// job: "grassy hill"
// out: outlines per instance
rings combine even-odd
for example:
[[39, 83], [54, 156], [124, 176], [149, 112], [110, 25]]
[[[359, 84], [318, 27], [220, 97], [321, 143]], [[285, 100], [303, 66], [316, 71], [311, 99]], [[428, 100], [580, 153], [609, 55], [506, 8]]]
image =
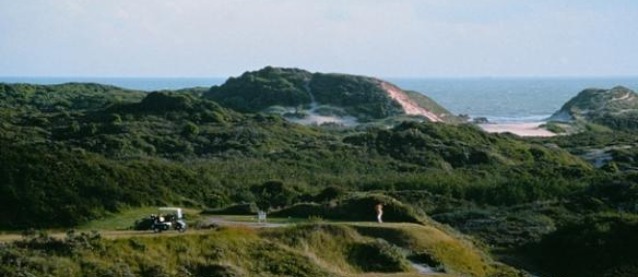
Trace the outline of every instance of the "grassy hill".
[[481, 251], [468, 242], [445, 233], [435, 227], [410, 224], [389, 224], [380, 226], [376, 224], [329, 224], [325, 223], [294, 226], [263, 230], [240, 228], [224, 228], [206, 233], [175, 236], [143, 236], [120, 239], [105, 239], [96, 233], [79, 233], [69, 232], [65, 239], [55, 239], [45, 235], [33, 236], [0, 248], [0, 258], [4, 261], [0, 267], [1, 276], [47, 275], [57, 276], [239, 276], [371, 276], [421, 276], [410, 264], [415, 263], [428, 264], [440, 272], [437, 276], [516, 276], [516, 270], [494, 262]]
[[[281, 212], [319, 211], [318, 216], [337, 219], [355, 208], [320, 208], [364, 202], [369, 200], [345, 200], [339, 195], [355, 193], [391, 195], [403, 204], [401, 210], [424, 214], [474, 236], [483, 243], [513, 251], [517, 258], [531, 259], [554, 250], [542, 244], [544, 240], [568, 242], [569, 226], [580, 226], [580, 219], [602, 213], [635, 212], [632, 205], [637, 199], [636, 156], [632, 148], [612, 148], [636, 144], [636, 135], [630, 132], [590, 133], [546, 139], [523, 139], [504, 134], [488, 134], [471, 125], [418, 122], [399, 122], [392, 127], [364, 125], [354, 128], [338, 128], [295, 124], [278, 115], [235, 111], [231, 105], [215, 102], [200, 89], [147, 93], [94, 84], [69, 84], [49, 86], [2, 83], [0, 93], [0, 220], [1, 229], [62, 228], [78, 226], [106, 216], [139, 207], [174, 205], [199, 208], [220, 208], [239, 203], [252, 203]], [[124, 266], [106, 253], [77, 252], [95, 259], [87, 263], [78, 257], [47, 252], [11, 246], [0, 250], [9, 257], [35, 257], [38, 270], [64, 270], [58, 265], [69, 265], [71, 275], [92, 272], [83, 265], [95, 263], [95, 270], [122, 270], [127, 266], [140, 274], [157, 266], [155, 262], [135, 256], [139, 263]], [[608, 166], [596, 168], [577, 155], [583, 145], [606, 148], [613, 152]], [[385, 232], [349, 226], [349, 238], [368, 247], [372, 234], [402, 248], [400, 241]], [[344, 98], [352, 87], [371, 85], [366, 78], [325, 75], [326, 87], [342, 85]], [[311, 254], [298, 259], [302, 274], [330, 274], [334, 272], [314, 263], [319, 253]], [[263, 265], [233, 264], [229, 267], [205, 260], [205, 268], [246, 271], [266, 270]], [[476, 266], [479, 262], [468, 262], [467, 269], [460, 265], [452, 270], [475, 276], [490, 276], [490, 266]], [[291, 95], [298, 93], [294, 88], [304, 80], [285, 77], [272, 86], [287, 86]], [[556, 256], [557, 265], [538, 261], [538, 265], [552, 273], [565, 272], [560, 262], [568, 256]], [[345, 261], [339, 275], [364, 274], [362, 266]], [[286, 256], [301, 250], [269, 237]], [[146, 246], [150, 255], [165, 255], [174, 249]], [[274, 75], [309, 76], [302, 72], [269, 69]], [[179, 269], [173, 261], [161, 266], [171, 275]], [[286, 262], [277, 260], [282, 269], [272, 269], [273, 274], [286, 275]], [[599, 237], [582, 235], [583, 243], [595, 242]], [[607, 252], [612, 258], [619, 245], [611, 243]], [[611, 224], [609, 233], [628, 234]], [[268, 75], [257, 78], [256, 83], [271, 82]], [[628, 268], [631, 264], [622, 262], [609, 268]], [[405, 275], [404, 257], [396, 264]], [[57, 257], [48, 265], [45, 257]], [[252, 236], [261, 243], [264, 238], [259, 235]], [[398, 222], [416, 222], [407, 217]], [[194, 244], [189, 236], [183, 244]], [[537, 248], [520, 248], [539, 243]], [[242, 244], [248, 248], [262, 244]], [[195, 265], [189, 272], [199, 272]], [[246, 73], [247, 79], [257, 73]], [[331, 83], [342, 78], [348, 81]], [[623, 221], [618, 216], [611, 221]]]
[[[231, 78], [225, 83], [220, 86], [213, 86], [204, 96], [218, 102], [223, 105], [239, 111], [246, 112], [277, 111], [278, 109], [291, 110], [287, 113], [294, 113], [296, 117], [305, 116], [309, 112], [315, 112], [316, 106], [323, 108], [317, 112], [325, 115], [327, 110], [332, 115], [344, 116], [349, 115], [361, 122], [367, 122], [404, 114], [405, 112], [400, 104], [390, 96], [382, 86], [382, 81], [375, 78], [343, 74], [335, 74], [313, 73], [300, 69], [267, 67], [257, 71], [247, 72], [236, 78]], [[426, 109], [434, 109], [437, 114], [445, 115], [445, 118], [453, 121], [457, 118], [430, 99], [415, 93], [407, 93], [407, 98]]]
[[259, 71], [247, 72], [236, 78], [229, 78], [222, 86], [213, 86], [204, 96], [218, 102], [225, 106], [244, 112], [257, 112], [265, 109], [271, 106], [279, 105], [296, 107], [302, 105], [309, 105], [311, 102], [311, 97], [305, 87], [312, 77], [311, 73], [303, 70], [267, 67]]
[[553, 115], [551, 119], [559, 121], [569, 121], [573, 120], [576, 124], [584, 122], [589, 122], [602, 125], [617, 130], [636, 130], [638, 127], [638, 94], [627, 88], [619, 86], [611, 89], [588, 89], [584, 90], [564, 104], [562, 108]]

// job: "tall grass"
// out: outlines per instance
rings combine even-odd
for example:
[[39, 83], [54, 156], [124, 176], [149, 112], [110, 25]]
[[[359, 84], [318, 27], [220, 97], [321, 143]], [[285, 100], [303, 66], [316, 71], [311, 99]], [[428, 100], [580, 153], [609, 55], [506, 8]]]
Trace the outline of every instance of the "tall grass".
[[369, 225], [365, 227], [354, 227], [341, 223], [325, 224], [304, 224], [288, 227], [266, 230], [243, 228], [222, 228], [211, 233], [176, 236], [143, 236], [118, 239], [102, 239], [94, 234], [70, 234], [66, 239], [57, 239], [44, 236], [35, 237], [0, 247], [0, 276], [7, 276], [178, 276], [370, 276], [376, 274], [385, 274], [407, 276], [418, 274], [410, 267], [409, 257], [414, 253], [428, 252], [433, 258], [441, 262], [448, 273], [469, 276], [486, 276], [493, 267], [487, 260], [481, 258], [481, 253], [470, 245], [452, 237], [433, 227], [411, 224], [401, 224]]

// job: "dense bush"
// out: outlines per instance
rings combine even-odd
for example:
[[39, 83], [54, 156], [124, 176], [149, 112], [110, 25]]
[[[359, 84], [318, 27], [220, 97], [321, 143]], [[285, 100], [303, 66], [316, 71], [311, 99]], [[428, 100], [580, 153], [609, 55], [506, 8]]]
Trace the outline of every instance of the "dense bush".
[[378, 203], [383, 205], [383, 220], [389, 222], [412, 222], [416, 223], [421, 222], [425, 219], [424, 215], [419, 213], [410, 206], [404, 204], [390, 197], [379, 194], [366, 194], [355, 194], [341, 199], [333, 203], [325, 204], [300, 203], [273, 213], [272, 216], [286, 216], [303, 218], [316, 217], [338, 220], [363, 221], [377, 221], [375, 207]]
[[635, 250], [638, 246], [638, 220], [635, 216], [606, 214], [588, 216], [565, 226], [543, 239], [532, 251], [536, 251], [536, 257], [543, 266], [558, 276], [581, 276], [585, 277], [592, 276], [608, 276], [623, 277], [636, 276], [638, 272], [638, 256]]
[[206, 96], [226, 106], [239, 111], [248, 112], [255, 112], [263, 110], [271, 106], [279, 105], [295, 107], [301, 105], [310, 104], [311, 100], [309, 92], [305, 90], [305, 85], [310, 79], [311, 74], [305, 71], [296, 69], [286, 69], [267, 67], [261, 70], [252, 72], [247, 72], [236, 78], [230, 78], [221, 86], [212, 87]]
[[115, 212], [124, 207], [146, 205], [162, 205], [181, 202], [181, 197], [202, 201], [203, 196], [210, 190], [203, 180], [196, 177], [195, 173], [182, 167], [155, 161], [137, 161], [118, 163], [93, 154], [78, 154], [59, 149], [53, 149], [42, 146], [24, 146], [0, 144], [0, 181], [0, 200], [2, 207], [0, 222], [2, 228], [51, 227], [70, 227], [102, 216], [109, 212]]
[[614, 114], [605, 114], [598, 117], [592, 119], [593, 122], [606, 126], [615, 130], [631, 130], [633, 131], [638, 130], [638, 111], [635, 110], [631, 112], [626, 112], [620, 115]]
[[240, 204], [235, 204], [225, 207], [217, 209], [207, 209], [202, 212], [202, 214], [209, 214], [232, 215], [255, 215], [258, 211], [258, 207], [253, 203], [238, 203]]
[[283, 217], [306, 218], [325, 218], [329, 216], [329, 208], [321, 204], [311, 203], [299, 203], [277, 211], [272, 212], [270, 216], [279, 217]]
[[406, 259], [404, 254], [397, 247], [390, 244], [383, 240], [379, 240], [372, 242], [355, 244], [349, 249], [348, 258], [351, 262], [359, 267], [363, 272], [400, 272], [405, 271], [410, 268], [409, 264]]
[[344, 108], [350, 114], [355, 116], [360, 120], [366, 121], [383, 118], [404, 113], [399, 103], [391, 99], [381, 87], [379, 80], [367, 77], [338, 74], [325, 74], [317, 73], [312, 75], [312, 79], [309, 85], [312, 92], [318, 102], [324, 104], [328, 104]]

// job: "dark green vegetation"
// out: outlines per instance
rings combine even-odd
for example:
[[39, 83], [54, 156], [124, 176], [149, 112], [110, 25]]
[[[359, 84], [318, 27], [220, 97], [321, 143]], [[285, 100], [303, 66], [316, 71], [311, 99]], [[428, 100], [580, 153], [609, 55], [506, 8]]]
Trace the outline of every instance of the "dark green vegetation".
[[567, 119], [572, 120], [576, 124], [592, 123], [608, 127], [615, 130], [634, 130], [638, 129], [638, 94], [627, 88], [619, 86], [611, 89], [587, 89], [582, 91], [575, 97], [571, 99], [557, 112], [552, 117], [560, 121]]
[[[310, 107], [314, 100], [317, 104], [329, 106], [323, 108], [323, 113], [352, 116], [363, 122], [381, 119], [392, 116], [405, 114], [400, 104], [389, 96], [382, 86], [383, 81], [374, 78], [342, 74], [311, 73], [307, 71], [295, 69], [267, 67], [258, 71], [248, 72], [236, 78], [231, 78], [221, 86], [214, 86], [204, 96], [227, 107], [244, 112], [261, 112], [273, 106], [295, 107], [299, 116], [304, 107]], [[407, 93], [408, 97], [423, 107], [432, 111], [451, 121], [457, 120], [448, 111], [430, 99], [417, 93]]]
[[207, 97], [233, 109], [244, 112], [257, 112], [274, 105], [293, 106], [308, 105], [312, 102], [311, 97], [306, 87], [312, 77], [312, 73], [303, 70], [295, 69], [284, 69], [268, 67], [261, 70], [252, 72], [247, 72], [236, 78], [230, 78], [221, 86], [214, 86], [204, 95]]
[[543, 239], [538, 245], [530, 246], [540, 265], [559, 276], [581, 276], [586, 277], [603, 276], [607, 277], [618, 276], [638, 276], [638, 261], [635, 250], [638, 245], [638, 218], [634, 215], [611, 213], [613, 214], [600, 214], [588, 215], [576, 222], [570, 223]]
[[[583, 276], [572, 263], [586, 263], [589, 276], [636, 276], [631, 271], [637, 258], [615, 239], [634, 240], [632, 233], [638, 197], [638, 154], [636, 150], [638, 136], [627, 128], [544, 139], [523, 140], [514, 136], [485, 133], [473, 126], [412, 122], [403, 122], [391, 128], [373, 127], [351, 129], [295, 125], [276, 115], [249, 113], [227, 101], [214, 102], [217, 92], [243, 90], [251, 92], [268, 89], [245, 99], [257, 99], [246, 111], [255, 111], [269, 105], [309, 105], [310, 99], [305, 86], [310, 86], [317, 101], [339, 101], [350, 114], [366, 114], [368, 120], [394, 114], [394, 106], [375, 101], [349, 107], [344, 99], [366, 97], [353, 92], [372, 84], [366, 78], [267, 68], [257, 72], [250, 72], [208, 92], [198, 89], [146, 93], [93, 84], [70, 84], [50, 86], [0, 84], [0, 228], [11, 229], [71, 227], [134, 207], [165, 205], [217, 209], [240, 203], [253, 203], [233, 208], [239, 213], [259, 207], [287, 216], [374, 221], [372, 206], [374, 202], [386, 202], [387, 221], [436, 224], [425, 215], [475, 237], [480, 244], [498, 250], [504, 259], [555, 276]], [[161, 266], [153, 266], [158, 259], [130, 258], [137, 264], [127, 264], [96, 249], [112, 247], [134, 252], [136, 247], [147, 249], [146, 255], [165, 255], [185, 244], [200, 252], [198, 237], [179, 238], [177, 245], [153, 243], [151, 238], [138, 242], [94, 240], [99, 246], [48, 252], [37, 246], [50, 240], [1, 246], [3, 266], [16, 257], [34, 257], [20, 263], [61, 275], [67, 275], [59, 265], [69, 264], [69, 276], [126, 270], [142, 275], [159, 268], [174, 275], [182, 264], [175, 260]], [[226, 271], [241, 275], [243, 270], [265, 270], [275, 275], [332, 275], [326, 268], [311, 261], [308, 255], [290, 259], [305, 268], [288, 268], [286, 261], [295, 245], [277, 240], [281, 236], [265, 232], [273, 237], [252, 236], [257, 242], [241, 242], [256, 253], [228, 254], [234, 257], [265, 257], [277, 261], [275, 268], [264, 269], [267, 265], [248, 265], [210, 260], [189, 260], [188, 272]], [[393, 246], [405, 247], [407, 238], [392, 232], [355, 227], [338, 231], [365, 237], [343, 255], [343, 272], [385, 271], [352, 262], [362, 259], [361, 252], [372, 252], [388, 262], [389, 271], [404, 270], [407, 257], [433, 260], [449, 267], [457, 255], [435, 257], [423, 251], [397, 257]], [[608, 259], [597, 268], [590, 262], [599, 243]], [[463, 258], [455, 268], [482, 266]], [[276, 242], [274, 255], [259, 250]], [[292, 101], [262, 104], [280, 96]], [[79, 262], [74, 255], [91, 257], [92, 262]], [[371, 237], [382, 238], [392, 245], [370, 241]], [[11, 273], [17, 264], [9, 264], [1, 269]], [[495, 276], [488, 270], [471, 276]], [[475, 272], [470, 269], [450, 269], [450, 272]], [[546, 260], [548, 253], [564, 253]], [[572, 246], [582, 255], [570, 255]], [[331, 90], [340, 97], [326, 97]], [[46, 260], [51, 254], [60, 260]], [[71, 242], [50, 242], [63, 245]]]
[[319, 103], [323, 103], [344, 108], [349, 113], [361, 120], [380, 119], [390, 116], [404, 114], [400, 104], [390, 98], [381, 86], [381, 81], [373, 78], [339, 74], [326, 74], [316, 73], [309, 85], [311, 91]]
[[[77, 224], [128, 205], [150, 205], [169, 202], [214, 207], [242, 201], [260, 201], [264, 199], [273, 207], [285, 206], [318, 192], [315, 188], [333, 185], [352, 190], [394, 189], [425, 189], [455, 197], [496, 204], [505, 204], [552, 198], [584, 185], [578, 179], [591, 170], [588, 165], [563, 151], [527, 144], [505, 136], [492, 136], [468, 125], [458, 127], [439, 124], [406, 123], [389, 130], [335, 133], [289, 123], [279, 117], [260, 115], [243, 115], [221, 107], [213, 102], [183, 93], [150, 93], [138, 103], [117, 103], [91, 110], [52, 112], [37, 110], [28, 105], [5, 113], [2, 137], [2, 173], [4, 205], [17, 207], [26, 202], [33, 205], [3, 215], [5, 227], [66, 226]], [[282, 180], [278, 186], [262, 189], [255, 188], [270, 180]], [[58, 214], [61, 202], [68, 213]], [[81, 101], [85, 98], [75, 96], [68, 101]]]
[[403, 222], [418, 223], [426, 221], [425, 214], [421, 213], [393, 198], [382, 195], [364, 193], [335, 198], [330, 200], [328, 205], [324, 205], [313, 203], [299, 203], [272, 213], [273, 216], [282, 217], [290, 217], [305, 218], [312, 217], [346, 221], [376, 221], [375, 214], [370, 212], [370, 207], [374, 207], [377, 203], [382, 203], [384, 207], [384, 214], [383, 218], [384, 222]]

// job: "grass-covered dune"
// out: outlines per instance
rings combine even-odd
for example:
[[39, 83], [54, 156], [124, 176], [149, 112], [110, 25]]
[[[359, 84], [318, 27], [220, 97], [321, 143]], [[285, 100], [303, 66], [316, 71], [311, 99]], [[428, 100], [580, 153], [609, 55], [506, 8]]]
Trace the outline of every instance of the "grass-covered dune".
[[[325, 109], [337, 110], [339, 115], [349, 115], [356, 118], [361, 122], [366, 122], [407, 114], [399, 101], [393, 98], [383, 85], [385, 82], [376, 78], [344, 74], [311, 73], [302, 69], [267, 67], [260, 70], [247, 72], [237, 77], [230, 78], [223, 84], [219, 86], [214, 86], [204, 94], [205, 98], [211, 99], [223, 105], [242, 112], [261, 112], [275, 106], [292, 108], [296, 110], [297, 116], [302, 115], [301, 111], [309, 108], [313, 105], [323, 105]], [[456, 122], [457, 118], [443, 107], [427, 97], [415, 92], [406, 92], [397, 88], [397, 93], [405, 94], [405, 100], [433, 113], [447, 121]]]
[[437, 276], [517, 276], [512, 268], [492, 262], [484, 253], [467, 242], [449, 235], [433, 227], [413, 224], [338, 224], [320, 223], [270, 229], [224, 228], [207, 233], [176, 236], [148, 236], [119, 239], [101, 238], [97, 233], [85, 234], [69, 233], [65, 239], [56, 239], [45, 236], [26, 237], [21, 241], [3, 245], [0, 249], [0, 275], [5, 276], [141, 276], [422, 276], [412, 267], [411, 263], [428, 264], [441, 273]]
[[620, 86], [609, 89], [596, 89], [592, 88], [584, 90], [564, 104], [559, 111], [555, 112], [550, 119], [556, 121], [569, 122], [577, 127], [585, 126], [585, 128], [591, 128], [597, 124], [616, 130], [634, 130], [638, 129], [638, 94], [630, 89]]

